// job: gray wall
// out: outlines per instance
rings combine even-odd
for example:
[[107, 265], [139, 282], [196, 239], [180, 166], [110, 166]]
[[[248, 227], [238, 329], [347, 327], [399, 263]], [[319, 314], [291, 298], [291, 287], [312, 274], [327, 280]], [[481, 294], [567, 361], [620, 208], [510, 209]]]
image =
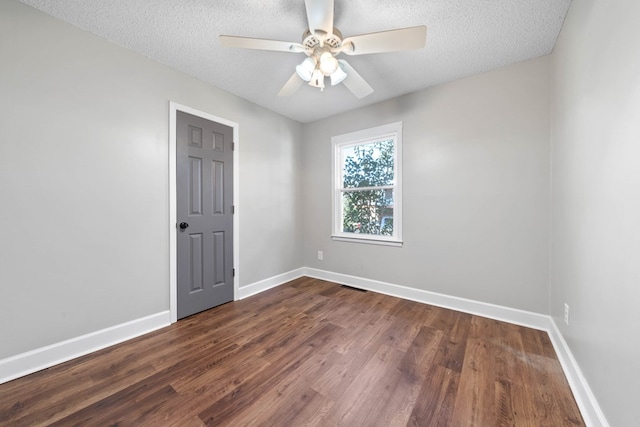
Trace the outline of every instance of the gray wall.
[[[638, 328], [640, 324], [640, 190], [640, 53], [640, 3], [633, 0], [614, 1], [584, 0], [573, 2], [556, 47], [554, 70], [553, 181], [553, 221], [550, 296], [550, 312], [555, 319], [612, 426], [640, 426], [640, 414], [637, 406], [640, 393], [640, 342]], [[562, 319], [564, 301], [570, 305], [570, 326], [565, 326]]]
[[[537, 312], [547, 312], [549, 204], [550, 59], [543, 57], [534, 60], [432, 88], [307, 125], [304, 129], [304, 249], [306, 266]], [[403, 224], [404, 246], [400, 248], [331, 241], [331, 137], [395, 121], [403, 121]], [[324, 250], [324, 261], [317, 261], [317, 250]]]
[[169, 309], [168, 232], [168, 119], [170, 100], [240, 123], [240, 274], [241, 286], [301, 267], [300, 188], [295, 178], [299, 175], [301, 125], [101, 39], [12, 0], [0, 1], [0, 264], [0, 359]]

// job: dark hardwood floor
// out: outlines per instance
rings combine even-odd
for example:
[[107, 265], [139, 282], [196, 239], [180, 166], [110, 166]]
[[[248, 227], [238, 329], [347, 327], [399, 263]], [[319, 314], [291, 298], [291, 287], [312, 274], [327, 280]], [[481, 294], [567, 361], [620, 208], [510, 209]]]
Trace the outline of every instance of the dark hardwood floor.
[[304, 426], [571, 426], [584, 424], [547, 334], [536, 330], [370, 292], [361, 292], [321, 280], [302, 278], [252, 297], [200, 313], [166, 328], [28, 376], [0, 385], [0, 426], [74, 425], [217, 426]]

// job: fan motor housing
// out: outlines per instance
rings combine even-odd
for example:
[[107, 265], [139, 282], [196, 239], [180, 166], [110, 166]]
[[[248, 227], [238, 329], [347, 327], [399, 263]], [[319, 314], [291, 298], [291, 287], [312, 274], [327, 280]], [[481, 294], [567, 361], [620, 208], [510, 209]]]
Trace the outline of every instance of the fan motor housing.
[[342, 43], [342, 34], [335, 26], [333, 29], [333, 34], [328, 34], [323, 31], [319, 30], [312, 32], [310, 30], [306, 30], [302, 37], [302, 44], [307, 51], [313, 52], [314, 50], [322, 45], [327, 46], [331, 49], [339, 49]]

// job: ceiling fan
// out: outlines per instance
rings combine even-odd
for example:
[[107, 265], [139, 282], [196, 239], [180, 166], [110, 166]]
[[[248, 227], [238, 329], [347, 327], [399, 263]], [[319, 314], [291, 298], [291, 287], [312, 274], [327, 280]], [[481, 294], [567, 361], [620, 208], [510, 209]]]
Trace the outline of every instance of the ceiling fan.
[[323, 90], [325, 77], [329, 77], [332, 86], [342, 83], [358, 98], [362, 98], [372, 93], [373, 89], [355, 69], [345, 60], [336, 58], [338, 54], [357, 55], [423, 48], [426, 41], [426, 26], [418, 26], [353, 36], [344, 38], [341, 32], [333, 26], [334, 20], [334, 0], [305, 0], [307, 18], [309, 27], [302, 36], [302, 43], [224, 35], [219, 36], [221, 42], [224, 47], [304, 53], [307, 57], [296, 67], [296, 71], [280, 90], [278, 96], [290, 96], [305, 82]]

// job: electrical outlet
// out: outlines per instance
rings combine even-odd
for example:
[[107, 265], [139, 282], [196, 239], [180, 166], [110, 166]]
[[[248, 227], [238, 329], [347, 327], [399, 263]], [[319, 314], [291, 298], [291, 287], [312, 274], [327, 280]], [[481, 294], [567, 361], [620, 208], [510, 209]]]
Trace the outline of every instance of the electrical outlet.
[[318, 250], [317, 255], [318, 260], [323, 260], [323, 251], [319, 251]]
[[565, 325], [569, 325], [569, 305], [566, 303], [564, 303], [564, 322], [567, 324]]

